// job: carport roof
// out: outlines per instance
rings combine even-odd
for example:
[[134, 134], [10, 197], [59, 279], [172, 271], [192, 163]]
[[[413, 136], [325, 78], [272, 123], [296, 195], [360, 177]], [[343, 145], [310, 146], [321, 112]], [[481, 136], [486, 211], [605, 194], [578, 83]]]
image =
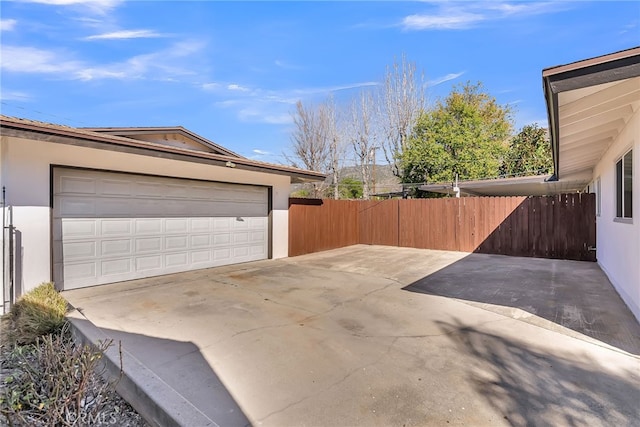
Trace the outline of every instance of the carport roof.
[[143, 155], [195, 162], [259, 172], [290, 176], [293, 183], [324, 180], [326, 175], [322, 173], [248, 159], [235, 155], [225, 155], [170, 146], [91, 130], [60, 125], [13, 117], [0, 115], [0, 135], [31, 139], [49, 142], [97, 148]]
[[[538, 175], [536, 176], [531, 176], [478, 180], [460, 181], [458, 184], [462, 196], [539, 196], [560, 194], [574, 192], [576, 184], [573, 180], [549, 181], [550, 175]], [[453, 195], [454, 193], [452, 183], [437, 183], [435, 184], [427, 184], [419, 186], [419, 190], [437, 193]]]

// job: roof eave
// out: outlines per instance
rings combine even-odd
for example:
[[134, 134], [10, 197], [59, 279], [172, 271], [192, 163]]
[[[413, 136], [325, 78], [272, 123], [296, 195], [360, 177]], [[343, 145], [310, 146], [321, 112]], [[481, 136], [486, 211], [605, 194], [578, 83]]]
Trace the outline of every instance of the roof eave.
[[553, 177], [558, 180], [562, 174], [559, 168], [559, 137], [558, 94], [562, 92], [579, 89], [586, 87], [617, 81], [640, 75], [640, 46], [617, 52], [571, 63], [547, 68], [542, 70], [543, 86], [546, 103], [554, 171]]
[[319, 181], [326, 179], [326, 174], [289, 167], [253, 161], [245, 158], [240, 158], [162, 145], [116, 136], [105, 136], [98, 133], [91, 135], [83, 133], [74, 132], [73, 128], [56, 128], [44, 126], [33, 123], [24, 123], [0, 119], [0, 134], [8, 136], [100, 149], [106, 149], [143, 155], [190, 161], [251, 171], [289, 176], [294, 183]]

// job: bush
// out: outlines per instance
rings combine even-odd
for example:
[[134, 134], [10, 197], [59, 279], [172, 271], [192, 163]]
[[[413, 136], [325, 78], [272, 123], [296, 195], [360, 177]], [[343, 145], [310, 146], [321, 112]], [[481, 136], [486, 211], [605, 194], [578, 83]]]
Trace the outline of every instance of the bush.
[[67, 309], [67, 303], [63, 297], [56, 291], [52, 283], [43, 283], [23, 296], [16, 302], [7, 316], [9, 340], [16, 344], [27, 344], [34, 343], [38, 337], [58, 331], [62, 328], [66, 321], [65, 316]]

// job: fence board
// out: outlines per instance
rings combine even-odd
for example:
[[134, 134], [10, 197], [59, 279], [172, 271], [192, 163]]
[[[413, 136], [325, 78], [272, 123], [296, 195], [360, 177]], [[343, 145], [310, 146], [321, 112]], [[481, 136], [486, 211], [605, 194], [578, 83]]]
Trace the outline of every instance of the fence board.
[[398, 246], [399, 204], [399, 199], [389, 199], [391, 200], [373, 201], [365, 201], [353, 202], [358, 204], [358, 215], [360, 223], [360, 243], [366, 244]]
[[331, 200], [304, 202], [299, 199], [290, 199], [290, 230], [289, 235], [291, 256], [350, 245], [358, 243], [522, 256], [595, 261], [595, 254], [588, 247], [595, 247], [595, 195], [578, 193], [543, 197], [489, 197], [369, 201], [337, 201]]
[[358, 202], [343, 200], [289, 199], [289, 256], [294, 256], [347, 246], [358, 244], [360, 240], [359, 235]]

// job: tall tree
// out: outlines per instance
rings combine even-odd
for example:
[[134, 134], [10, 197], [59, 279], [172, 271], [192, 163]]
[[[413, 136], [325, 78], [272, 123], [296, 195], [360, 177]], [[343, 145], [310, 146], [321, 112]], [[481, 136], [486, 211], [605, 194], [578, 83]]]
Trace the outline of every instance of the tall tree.
[[404, 53], [398, 62], [397, 58], [392, 65], [387, 67], [378, 103], [379, 121], [383, 131], [383, 138], [381, 145], [386, 160], [391, 165], [394, 175], [401, 176], [399, 161], [405, 151], [408, 139], [420, 115], [424, 110], [426, 105], [424, 76], [417, 68], [415, 63], [408, 61]]
[[[285, 154], [285, 158], [295, 167], [303, 167], [310, 170], [330, 173], [332, 177], [333, 197], [337, 199], [339, 195], [338, 185], [342, 159], [344, 158], [344, 133], [340, 127], [344, 125], [332, 96], [319, 105], [304, 105], [301, 100], [296, 103], [296, 110], [293, 116], [294, 128], [291, 138], [291, 155]], [[314, 197], [318, 197], [321, 192], [320, 185], [314, 185]]]
[[477, 179], [497, 177], [508, 145], [507, 141], [512, 131], [512, 111], [510, 107], [499, 105], [495, 99], [485, 91], [481, 83], [469, 83], [454, 88], [447, 98], [438, 102], [434, 109], [423, 113], [419, 118], [405, 150], [400, 157], [403, 182], [443, 182], [452, 181], [458, 175], [460, 179]]
[[329, 146], [323, 121], [318, 107], [310, 106], [305, 106], [301, 101], [297, 101], [295, 113], [292, 114], [293, 118], [294, 129], [291, 138], [291, 156], [285, 154], [286, 159], [295, 167], [302, 167], [310, 170], [322, 172], [326, 171], [329, 157]]
[[351, 103], [351, 125], [349, 131], [349, 140], [354, 152], [356, 164], [359, 167], [361, 180], [363, 184], [363, 199], [369, 199], [370, 195], [370, 187], [372, 180], [372, 162], [376, 146], [377, 134], [376, 124], [373, 116], [374, 112], [374, 99], [370, 91], [362, 91], [356, 99]]
[[333, 198], [337, 200], [340, 196], [339, 184], [340, 180], [340, 172], [345, 153], [344, 128], [345, 124], [342, 110], [338, 109], [332, 96], [330, 96], [320, 107], [320, 116], [323, 123], [323, 127], [326, 131], [326, 135], [329, 153], [329, 172], [331, 175], [331, 179], [333, 191]]
[[517, 176], [547, 174], [551, 172], [553, 163], [550, 143], [547, 130], [538, 126], [537, 124], [533, 124], [524, 126], [517, 135], [511, 139], [506, 157], [502, 167], [503, 174], [509, 176]]

